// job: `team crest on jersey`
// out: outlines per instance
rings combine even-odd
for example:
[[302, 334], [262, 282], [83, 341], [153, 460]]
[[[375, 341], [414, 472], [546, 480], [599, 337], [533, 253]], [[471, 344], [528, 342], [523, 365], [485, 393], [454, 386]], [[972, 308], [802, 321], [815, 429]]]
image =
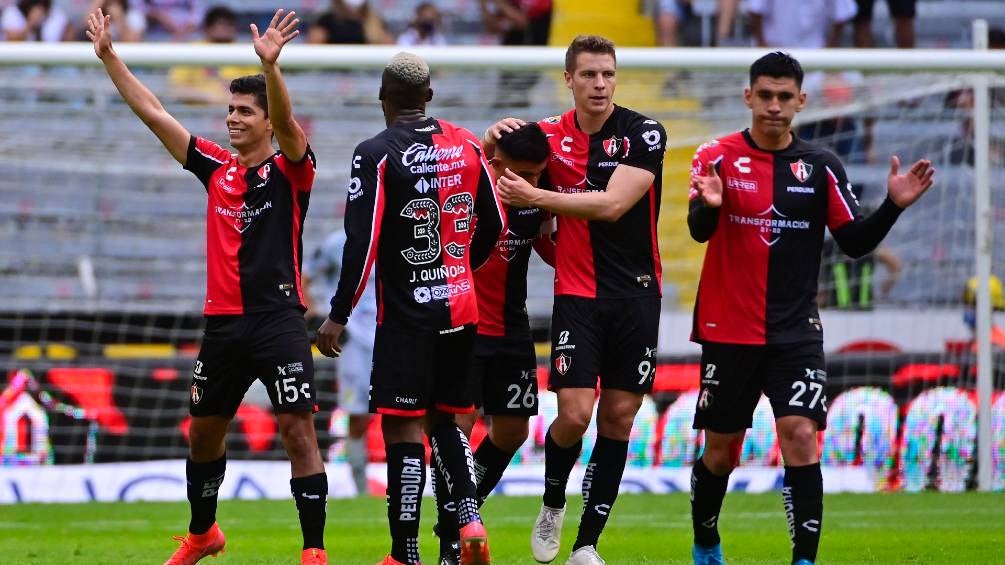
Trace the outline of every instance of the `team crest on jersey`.
[[563, 353], [554, 360], [555, 368], [561, 375], [565, 375], [571, 367], [572, 357]]
[[622, 145], [622, 140], [616, 137], [612, 136], [611, 138], [603, 142], [603, 146], [604, 150], [607, 155], [612, 157], [617, 154], [620, 149]]
[[270, 164], [267, 163], [258, 169], [257, 174], [263, 181], [267, 181], [271, 170]]
[[202, 388], [196, 385], [191, 385], [191, 398], [193, 404], [199, 404], [203, 397], [203, 392]]
[[813, 169], [813, 165], [805, 162], [801, 159], [794, 163], [790, 163], [790, 168], [795, 178], [800, 182], [805, 182], [811, 176]]

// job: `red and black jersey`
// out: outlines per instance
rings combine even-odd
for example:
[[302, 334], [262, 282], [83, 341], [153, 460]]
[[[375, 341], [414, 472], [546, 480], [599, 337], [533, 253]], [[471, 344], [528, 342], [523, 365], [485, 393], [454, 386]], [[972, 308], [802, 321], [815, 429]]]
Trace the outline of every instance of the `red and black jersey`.
[[399, 122], [357, 146], [352, 160], [345, 218], [346, 241], [339, 284], [331, 303], [330, 320], [345, 324], [365, 286], [370, 269], [377, 263], [377, 325], [424, 333], [443, 331], [478, 322], [478, 308], [471, 268], [485, 262], [506, 222], [480, 143], [470, 131], [441, 120], [428, 118], [418, 122]]
[[548, 164], [546, 182], [552, 190], [565, 193], [605, 191], [612, 174], [620, 164], [635, 167], [654, 173], [655, 180], [647, 193], [616, 222], [594, 221], [560, 216], [557, 239], [555, 295], [567, 295], [591, 298], [618, 298], [661, 295], [662, 272], [657, 241], [657, 222], [660, 205], [663, 161], [667, 138], [664, 128], [656, 121], [623, 107], [616, 107], [599, 132], [587, 134], [580, 129], [574, 110], [539, 122], [552, 147], [552, 157]]
[[[542, 235], [542, 225], [551, 215], [538, 208], [520, 208], [506, 207], [507, 228], [486, 262], [474, 272], [479, 312], [478, 335], [527, 339], [531, 338], [528, 313], [526, 307], [528, 265], [532, 248]], [[554, 261], [554, 257], [546, 257], [546, 261]], [[550, 246], [550, 239], [544, 238]]]
[[208, 139], [192, 136], [184, 168], [195, 174], [207, 189], [207, 288], [204, 315], [238, 315], [290, 307], [304, 309], [301, 285], [301, 267], [303, 254], [302, 233], [316, 168], [315, 157], [309, 146], [300, 161], [295, 162], [279, 152], [254, 167], [241, 167], [236, 156]]
[[[694, 238], [708, 243], [696, 302], [692, 337], [694, 341], [740, 344], [780, 344], [822, 341], [822, 328], [815, 302], [825, 226], [838, 238], [865, 223], [858, 216], [859, 205], [840, 161], [832, 152], [794, 137], [791, 145], [780, 151], [759, 150], [747, 130], [706, 143], [697, 149], [691, 169], [692, 178], [707, 175], [707, 165], [713, 162], [723, 185], [723, 205], [717, 209], [705, 208], [697, 192], [691, 188], [689, 222]], [[873, 247], [886, 231], [869, 238]]]

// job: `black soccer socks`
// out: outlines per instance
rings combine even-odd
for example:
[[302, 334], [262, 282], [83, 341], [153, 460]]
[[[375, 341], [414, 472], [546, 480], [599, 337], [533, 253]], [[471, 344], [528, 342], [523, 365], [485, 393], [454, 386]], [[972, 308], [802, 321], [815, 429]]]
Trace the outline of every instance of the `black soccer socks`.
[[438, 425], [429, 437], [435, 462], [441, 474], [451, 499], [456, 505], [457, 524], [462, 527], [471, 522], [481, 520], [478, 512], [477, 491], [473, 456], [466, 436], [454, 422], [450, 421]]
[[720, 538], [717, 526], [722, 504], [728, 486], [728, 475], [718, 476], [710, 472], [700, 457], [693, 465], [691, 480], [691, 511], [694, 536], [694, 543], [699, 546], [708, 548], [720, 544]]
[[822, 524], [823, 502], [823, 484], [820, 463], [795, 467], [786, 465], [785, 470], [782, 493], [784, 508], [793, 545], [792, 562], [805, 559], [815, 563], [819, 543]]
[[628, 451], [628, 442], [609, 438], [598, 435], [595, 446], [583, 478], [582, 489], [584, 508], [577, 539], [573, 547], [573, 551], [585, 546], [596, 546], [600, 535], [607, 521], [617, 497], [626, 462]]
[[486, 436], [483, 440], [474, 454], [475, 471], [477, 480], [477, 496], [480, 507], [499, 482], [505, 470], [511, 461], [516, 452], [504, 452], [492, 443], [490, 437]]
[[450, 551], [454, 543], [459, 542], [459, 527], [457, 522], [456, 505], [451, 497], [442, 474], [434, 460], [431, 466], [431, 474], [433, 489], [437, 506], [437, 515], [436, 534], [439, 539], [441, 556]]
[[324, 531], [326, 516], [326, 503], [328, 491], [327, 475], [323, 472], [309, 476], [292, 478], [290, 482], [291, 491], [297, 507], [303, 536], [303, 549], [313, 548], [324, 549]]
[[426, 476], [424, 459], [425, 453], [423, 443], [395, 443], [386, 446], [387, 464], [387, 508], [392, 544], [391, 554], [394, 559], [406, 565], [411, 565], [420, 563], [418, 538], [421, 501]]
[[566, 502], [566, 488], [571, 471], [582, 449], [582, 440], [569, 447], [565, 448], [560, 447], [553, 439], [549, 428], [545, 442], [545, 491], [543, 497], [543, 504], [550, 508], [559, 509], [564, 507]]
[[198, 463], [188, 459], [186, 463], [187, 495], [191, 510], [191, 516], [189, 531], [194, 534], [203, 534], [212, 526], [216, 519], [218, 491], [224, 479], [226, 464], [226, 453], [220, 458], [212, 462]]

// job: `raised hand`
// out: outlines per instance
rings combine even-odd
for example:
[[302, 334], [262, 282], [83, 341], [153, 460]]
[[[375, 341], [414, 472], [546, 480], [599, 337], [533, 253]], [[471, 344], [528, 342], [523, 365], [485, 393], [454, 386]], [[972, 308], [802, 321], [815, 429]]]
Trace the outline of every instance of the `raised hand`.
[[895, 155], [891, 157], [891, 165], [888, 177], [888, 196], [900, 208], [907, 208], [915, 202], [933, 185], [935, 169], [930, 160], [922, 159], [913, 164], [909, 171], [903, 174], [899, 174], [900, 162], [899, 157]]
[[97, 57], [101, 59], [113, 51], [110, 29], [111, 17], [104, 14], [101, 8], [98, 9], [88, 14], [86, 23], [87, 25], [86, 35], [93, 43], [94, 50]]
[[299, 35], [298, 27], [300, 20], [295, 17], [296, 13], [292, 11], [283, 16], [284, 9], [277, 9], [268, 27], [261, 36], [255, 23], [250, 25], [255, 51], [260, 58], [263, 64], [274, 64], [277, 60], [282, 48], [290, 41]]
[[696, 191], [706, 207], [713, 208], [719, 208], [722, 204], [722, 196], [723, 188], [721, 180], [715, 168], [714, 163], [708, 163], [705, 176], [696, 176], [692, 178], [691, 184], [691, 188]]

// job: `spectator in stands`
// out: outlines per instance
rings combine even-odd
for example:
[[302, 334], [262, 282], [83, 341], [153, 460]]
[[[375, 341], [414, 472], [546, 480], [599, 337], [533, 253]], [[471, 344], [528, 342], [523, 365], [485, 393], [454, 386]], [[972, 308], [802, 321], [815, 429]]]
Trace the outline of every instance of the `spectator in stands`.
[[203, 19], [205, 11], [204, 4], [201, 0], [144, 0], [144, 9], [148, 23], [148, 36], [160, 39], [171, 39], [177, 41], [189, 41]]
[[406, 30], [398, 36], [397, 44], [401, 46], [443, 46], [447, 44], [446, 36], [440, 31], [442, 24], [442, 20], [440, 12], [432, 2], [422, 2], [416, 8], [415, 17]]
[[839, 45], [843, 26], [855, 16], [857, 11], [855, 0], [749, 0], [747, 7], [750, 16], [751, 32], [756, 45], [760, 47], [789, 47], [812, 48], [834, 47]]
[[[897, 48], [913, 48], [915, 44], [915, 31], [914, 24], [916, 13], [916, 0], [885, 0], [894, 24], [894, 40]], [[875, 0], [855, 0], [858, 10], [854, 20], [854, 43], [855, 47], [868, 48], [875, 47], [872, 25], [872, 17]]]
[[[974, 130], [972, 111], [974, 104], [974, 95], [973, 90], [968, 88], [951, 91], [946, 96], [944, 100], [944, 107], [962, 109], [964, 117], [961, 122], [960, 133], [951, 143], [949, 147], [949, 162], [956, 164], [974, 165], [974, 150], [973, 146]], [[993, 165], [1005, 165], [1005, 140], [992, 129], [990, 144], [991, 153], [990, 158]], [[998, 28], [990, 28], [988, 34], [989, 49], [1005, 49], [1005, 30]], [[993, 110], [997, 108], [1005, 108], [1005, 88], [991, 88], [990, 104]]]
[[[549, 42], [553, 7], [552, 0], [479, 0], [480, 13], [487, 30], [491, 33], [501, 34], [500, 44], [506, 46], [545, 46]], [[499, 84], [496, 90], [497, 97], [492, 107], [505, 107], [512, 108], [530, 106], [529, 90], [538, 82], [539, 72], [529, 72], [505, 71], [500, 73]]]
[[[971, 331], [976, 336], [976, 311], [978, 284], [977, 276], [969, 278], [962, 293], [963, 311], [964, 322]], [[989, 292], [993, 311], [1005, 311], [1005, 291], [1001, 280], [996, 275], [991, 275], [989, 279]], [[1000, 348], [1005, 348], [1005, 330], [992, 321], [991, 341], [994, 346]], [[971, 342], [972, 349], [976, 350], [976, 337]]]
[[682, 23], [686, 21], [691, 15], [691, 0], [659, 0], [656, 4], [655, 18], [658, 45], [664, 47], [675, 47], [679, 45], [679, 31]]
[[[224, 65], [209, 67], [183, 66], [171, 67], [169, 74], [169, 80], [173, 88], [173, 94], [186, 102], [202, 104], [222, 103], [228, 100], [230, 96], [229, 84], [236, 78], [257, 73], [257, 66]], [[223, 44], [235, 42], [238, 38], [237, 13], [225, 6], [215, 6], [207, 11], [202, 23], [203, 35], [202, 42]]]
[[308, 31], [308, 42], [316, 44], [387, 44], [394, 43], [393, 37], [380, 17], [369, 5], [368, 0], [333, 0], [329, 10], [320, 15]]
[[237, 14], [232, 10], [225, 6], [214, 6], [207, 11], [202, 23], [202, 28], [205, 41], [211, 43], [232, 43], [236, 41], [238, 35]]
[[[146, 19], [141, 10], [131, 9], [130, 0], [93, 0], [89, 11], [93, 11], [100, 7], [104, 13], [111, 17], [111, 33], [113, 41], [126, 42], [135, 42], [142, 41], [147, 26]], [[82, 31], [78, 40], [86, 38]]]
[[19, 0], [15, 4], [4, 7], [0, 17], [0, 28], [6, 41], [31, 41], [52, 42], [69, 41], [73, 39], [74, 30], [67, 16], [60, 8], [53, 6], [51, 0]]
[[739, 0], [717, 0], [716, 33], [716, 45], [721, 46], [728, 45], [734, 42], [733, 38], [734, 26], [739, 4]]

